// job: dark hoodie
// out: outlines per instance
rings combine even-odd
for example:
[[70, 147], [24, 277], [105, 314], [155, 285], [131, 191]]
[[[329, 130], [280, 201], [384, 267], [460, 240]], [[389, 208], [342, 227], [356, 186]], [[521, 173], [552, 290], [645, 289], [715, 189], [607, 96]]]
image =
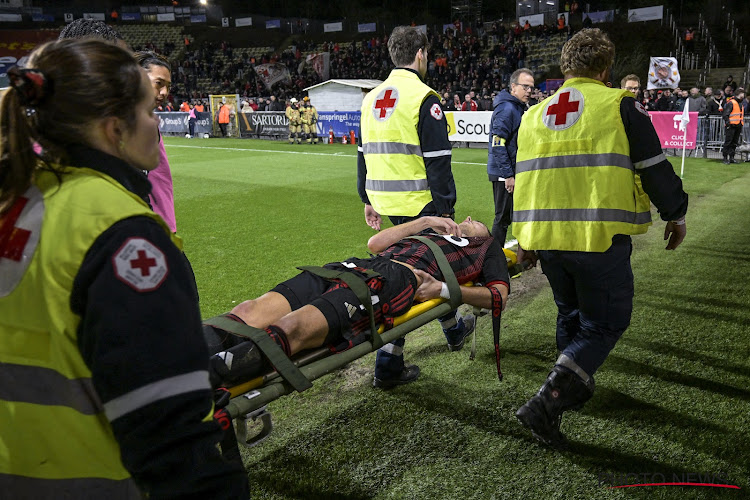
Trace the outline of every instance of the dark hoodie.
[[489, 139], [489, 149], [487, 170], [490, 181], [496, 181], [510, 177], [514, 177], [517, 151], [517, 133], [521, 123], [522, 116], [526, 109], [526, 105], [507, 91], [503, 90], [495, 98], [493, 105], [494, 110], [492, 115]]

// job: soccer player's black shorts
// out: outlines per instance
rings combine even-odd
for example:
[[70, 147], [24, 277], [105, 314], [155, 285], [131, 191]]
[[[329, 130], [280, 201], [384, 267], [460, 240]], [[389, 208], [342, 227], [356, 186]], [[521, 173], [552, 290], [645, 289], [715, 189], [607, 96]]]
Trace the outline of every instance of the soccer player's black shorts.
[[[344, 283], [339, 280], [327, 280], [309, 272], [305, 271], [300, 274], [278, 285], [271, 290], [284, 296], [294, 311], [309, 303], [319, 309], [328, 322], [329, 332], [325, 341], [331, 350], [337, 352], [353, 347], [369, 338], [370, 323], [368, 314], [352, 290]], [[324, 268], [351, 272], [362, 277], [370, 289], [376, 325], [385, 324], [388, 329], [394, 318], [408, 311], [411, 306], [417, 287], [417, 279], [412, 269], [383, 257], [373, 257], [368, 259], [350, 258], [341, 262], [326, 264]], [[379, 273], [379, 277], [369, 278], [358, 270], [369, 269]]]

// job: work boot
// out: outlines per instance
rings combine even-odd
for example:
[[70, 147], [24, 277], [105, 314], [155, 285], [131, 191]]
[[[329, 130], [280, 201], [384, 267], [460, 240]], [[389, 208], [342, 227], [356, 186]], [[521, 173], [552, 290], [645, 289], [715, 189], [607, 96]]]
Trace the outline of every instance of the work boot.
[[454, 331], [448, 330], [444, 331], [448, 344], [449, 351], [460, 351], [464, 347], [465, 341], [475, 330], [476, 319], [473, 314], [468, 314], [459, 319], [457, 324], [458, 328]]
[[733, 155], [729, 157], [729, 162], [730, 164], [734, 164], [739, 163], [735, 160], [734, 155]]
[[724, 156], [723, 163], [727, 165], [730, 164], [729, 158], [725, 157]]
[[399, 385], [404, 385], [416, 381], [420, 374], [420, 370], [418, 366], [414, 365], [405, 365], [398, 377], [383, 379], [376, 377], [373, 380], [373, 387], [385, 389], [389, 389]]
[[522, 425], [531, 430], [534, 437], [544, 444], [557, 448], [564, 448], [567, 444], [567, 439], [560, 431], [561, 419], [564, 411], [581, 409], [585, 403], [593, 396], [593, 390], [578, 375], [559, 365], [555, 365], [537, 394], [533, 397], [517, 411], [516, 416]]

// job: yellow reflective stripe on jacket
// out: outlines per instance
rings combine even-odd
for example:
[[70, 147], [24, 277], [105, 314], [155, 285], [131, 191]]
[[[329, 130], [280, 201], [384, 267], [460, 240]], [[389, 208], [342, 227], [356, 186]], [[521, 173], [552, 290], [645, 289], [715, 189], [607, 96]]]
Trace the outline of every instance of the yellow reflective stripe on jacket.
[[92, 500], [143, 500], [144, 498], [133, 480], [129, 478], [117, 480], [98, 478], [50, 479], [32, 478], [0, 473], [0, 490], [10, 498], [59, 499]]
[[[433, 199], [427, 181], [424, 158], [445, 155], [442, 151], [423, 154], [417, 130], [421, 105], [428, 96], [437, 94], [420, 80], [414, 72], [396, 68], [385, 82], [368, 93], [362, 103], [361, 122], [362, 150], [367, 168], [365, 187], [369, 200], [375, 210], [382, 215], [401, 216], [415, 216]], [[382, 110], [377, 109], [379, 95], [389, 90], [393, 93], [393, 103]], [[387, 109], [392, 114], [380, 119], [380, 112]]]
[[[620, 114], [620, 101], [631, 94], [626, 91], [611, 89], [592, 79], [575, 78], [567, 80], [554, 96], [533, 107], [524, 114], [519, 132], [514, 197], [513, 232], [522, 247], [539, 250], [547, 249], [602, 252], [608, 249], [615, 234], [638, 234], [646, 231], [651, 222], [650, 203], [642, 188], [631, 159], [629, 143]], [[662, 160], [655, 158], [638, 164], [637, 168], [645, 168]], [[558, 113], [563, 116], [558, 122]]]

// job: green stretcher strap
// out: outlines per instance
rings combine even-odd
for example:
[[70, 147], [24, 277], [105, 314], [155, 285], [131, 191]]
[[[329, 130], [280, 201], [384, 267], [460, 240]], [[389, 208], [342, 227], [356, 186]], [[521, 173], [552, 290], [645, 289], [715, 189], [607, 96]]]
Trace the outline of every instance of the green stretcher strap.
[[[369, 317], [373, 348], [378, 349], [384, 345], [375, 323], [371, 294], [369, 288], [363, 279], [359, 276], [350, 272], [335, 270], [317, 266], [300, 266], [298, 269], [312, 273], [325, 279], [332, 280], [338, 279], [345, 283], [357, 297], [366, 310]], [[380, 274], [371, 270], [364, 269], [360, 271], [369, 278], [381, 276]]]
[[212, 325], [253, 341], [277, 371], [296, 391], [301, 392], [313, 386], [312, 384], [300, 371], [283, 351], [268, 335], [265, 331], [230, 319], [225, 316], [217, 316], [204, 321], [205, 324]]
[[421, 236], [410, 236], [409, 238], [414, 239], [426, 244], [430, 249], [435, 257], [436, 261], [448, 287], [450, 297], [449, 302], [452, 307], [456, 310], [462, 303], [462, 294], [460, 286], [450, 265], [444, 253], [436, 243], [428, 238]]

